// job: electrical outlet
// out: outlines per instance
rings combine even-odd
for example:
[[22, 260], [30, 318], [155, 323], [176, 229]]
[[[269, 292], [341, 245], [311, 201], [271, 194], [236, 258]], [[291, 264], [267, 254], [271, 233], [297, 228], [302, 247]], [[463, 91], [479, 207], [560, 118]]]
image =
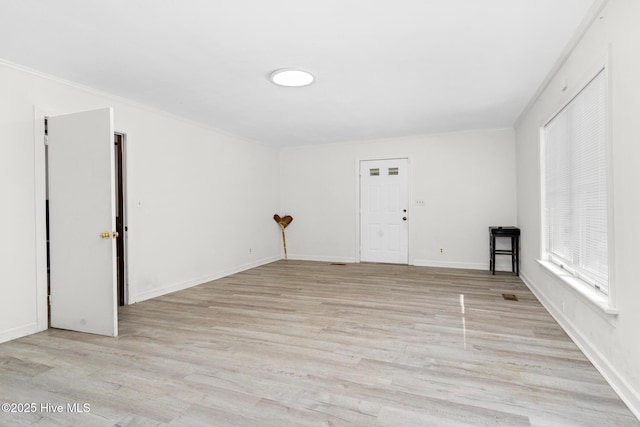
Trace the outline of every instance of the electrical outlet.
[[444, 253], [444, 252], [443, 248], [440, 248], [440, 253]]
[[248, 250], [248, 253], [251, 254], [252, 254], [252, 250], [251, 246]]

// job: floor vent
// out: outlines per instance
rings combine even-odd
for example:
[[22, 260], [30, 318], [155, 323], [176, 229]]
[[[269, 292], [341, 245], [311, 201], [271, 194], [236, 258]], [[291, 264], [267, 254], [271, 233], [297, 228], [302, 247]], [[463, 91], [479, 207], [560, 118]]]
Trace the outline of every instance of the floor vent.
[[344, 266], [347, 264], [343, 263], [330, 263], [330, 265], [339, 266]]
[[513, 301], [518, 301], [518, 299], [516, 295], [514, 294], [505, 294], [503, 293], [502, 295], [503, 299]]

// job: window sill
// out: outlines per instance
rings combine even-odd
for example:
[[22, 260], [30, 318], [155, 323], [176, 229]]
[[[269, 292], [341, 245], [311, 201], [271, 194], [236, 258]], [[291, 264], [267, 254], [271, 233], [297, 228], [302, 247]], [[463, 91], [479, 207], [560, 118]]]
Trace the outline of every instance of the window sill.
[[609, 306], [608, 296], [601, 293], [581, 280], [568, 273], [556, 265], [549, 261], [537, 260], [538, 263], [544, 268], [546, 272], [559, 279], [579, 296], [603, 313], [614, 318], [618, 315], [618, 310]]

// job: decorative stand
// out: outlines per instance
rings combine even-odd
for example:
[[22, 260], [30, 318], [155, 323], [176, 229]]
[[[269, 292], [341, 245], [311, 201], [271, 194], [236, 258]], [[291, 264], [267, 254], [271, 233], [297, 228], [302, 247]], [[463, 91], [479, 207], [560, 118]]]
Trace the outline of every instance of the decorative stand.
[[287, 252], [285, 232], [285, 228], [291, 223], [293, 219], [291, 215], [287, 215], [281, 218], [277, 213], [273, 217], [274, 220], [278, 223], [281, 228], [282, 236], [284, 251], [284, 257], [286, 261], [287, 259]]

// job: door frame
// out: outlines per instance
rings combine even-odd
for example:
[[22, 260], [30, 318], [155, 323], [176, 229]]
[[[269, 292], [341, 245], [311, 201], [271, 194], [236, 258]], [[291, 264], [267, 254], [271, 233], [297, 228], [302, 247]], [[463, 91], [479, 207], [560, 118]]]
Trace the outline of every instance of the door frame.
[[[35, 232], [36, 302], [36, 317], [35, 332], [43, 331], [49, 328], [49, 304], [47, 258], [46, 215], [47, 182], [48, 176], [46, 162], [45, 137], [45, 117], [74, 113], [34, 105], [33, 115], [34, 121], [34, 192], [35, 222], [34, 226]], [[123, 207], [124, 223], [126, 228], [128, 222], [127, 215], [127, 172], [128, 168], [127, 161], [128, 144], [126, 143], [127, 133], [116, 129], [115, 133], [124, 135], [122, 171], [124, 203]], [[124, 281], [125, 293], [125, 305], [128, 304], [129, 291], [127, 238], [125, 234], [124, 241], [124, 255], [125, 269]]]
[[[125, 306], [129, 304], [128, 271], [128, 246], [127, 231], [128, 227], [127, 216], [128, 211], [127, 206], [127, 156], [126, 151], [128, 146], [126, 133], [115, 130], [114, 135], [120, 136], [121, 147], [120, 148], [120, 158], [116, 159], [119, 170], [115, 171], [119, 183], [116, 188], [116, 198], [120, 197], [117, 193], [121, 190], [117, 187], [121, 186], [122, 193], [120, 203], [122, 218], [122, 226], [121, 230], [116, 230], [121, 234], [118, 243], [122, 245], [121, 255], [123, 264], [121, 278], [120, 275], [120, 266], [116, 265], [120, 282], [118, 282], [118, 306], [122, 306], [120, 304], [121, 300]], [[122, 296], [120, 298], [120, 292], [122, 292]]]
[[45, 128], [44, 121], [46, 116], [58, 115], [53, 110], [42, 108], [36, 105], [34, 109], [34, 186], [35, 198], [34, 202], [35, 210], [35, 246], [36, 252], [35, 256], [36, 272], [36, 320], [38, 332], [48, 329], [48, 317], [49, 313], [47, 259], [46, 216], [47, 178], [45, 144]]
[[408, 265], [414, 265], [413, 250], [413, 221], [412, 214], [413, 210], [411, 201], [413, 200], [412, 193], [412, 157], [409, 155], [399, 155], [395, 156], [356, 157], [355, 161], [355, 228], [355, 263], [361, 263], [361, 190], [360, 173], [361, 163], [364, 161], [378, 161], [402, 159], [407, 159], [407, 214], [409, 219], [408, 226]]

